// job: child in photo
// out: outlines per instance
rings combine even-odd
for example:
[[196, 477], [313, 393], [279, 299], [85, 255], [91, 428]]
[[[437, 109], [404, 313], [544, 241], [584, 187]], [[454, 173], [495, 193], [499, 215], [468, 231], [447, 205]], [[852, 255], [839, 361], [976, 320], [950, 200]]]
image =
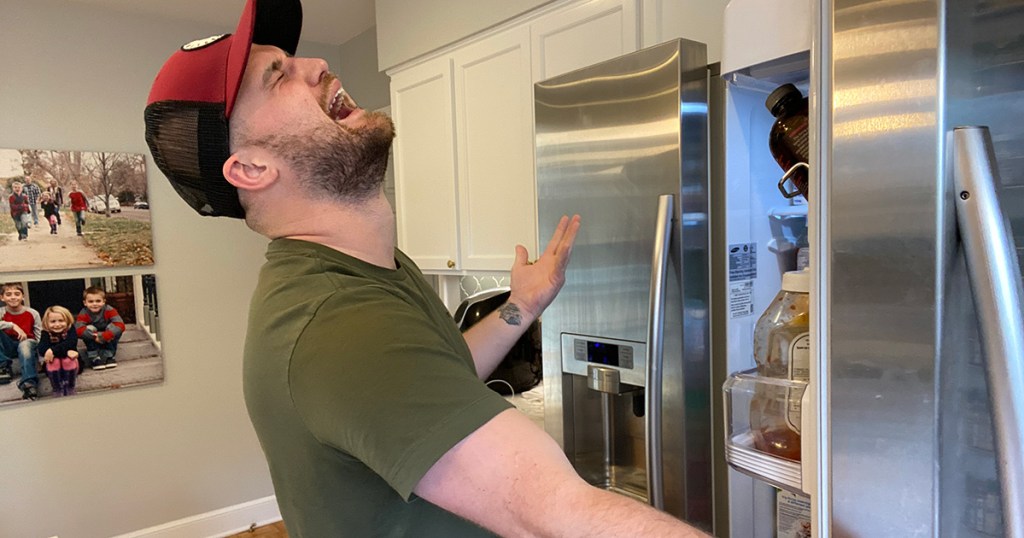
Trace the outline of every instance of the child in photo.
[[19, 241], [28, 240], [28, 230], [31, 224], [30, 202], [28, 196], [23, 193], [23, 185], [20, 181], [12, 184], [13, 193], [9, 198], [10, 214], [14, 222], [18, 235]]
[[68, 195], [71, 210], [74, 214], [77, 234], [79, 236], [83, 236], [82, 228], [85, 226], [85, 213], [87, 209], [87, 201], [84, 193], [80, 190], [77, 181], [71, 181], [71, 189]]
[[0, 384], [10, 383], [12, 379], [10, 363], [15, 357], [19, 360], [21, 371], [21, 378], [18, 384], [23, 393], [23, 399], [34, 400], [38, 397], [38, 379], [36, 369], [37, 358], [36, 349], [41, 333], [41, 320], [37, 311], [24, 305], [24, 289], [20, 283], [5, 283], [0, 288], [0, 296], [4, 304], [3, 316], [0, 320]]
[[115, 356], [118, 342], [125, 329], [125, 325], [117, 310], [106, 304], [105, 291], [101, 288], [93, 286], [86, 289], [83, 294], [84, 307], [79, 313], [75, 321], [75, 327], [78, 338], [84, 341], [87, 351], [87, 359], [93, 370], [99, 370], [117, 367]]
[[72, 327], [74, 319], [70, 311], [62, 306], [56, 305], [48, 308], [43, 315], [43, 329], [37, 349], [38, 355], [43, 361], [53, 389], [53, 396], [66, 396], [75, 394], [76, 379], [78, 368], [77, 336], [75, 331]]
[[45, 220], [49, 223], [51, 234], [57, 234], [57, 230], [59, 209], [59, 205], [48, 192], [44, 192], [40, 195], [39, 204], [43, 211]]

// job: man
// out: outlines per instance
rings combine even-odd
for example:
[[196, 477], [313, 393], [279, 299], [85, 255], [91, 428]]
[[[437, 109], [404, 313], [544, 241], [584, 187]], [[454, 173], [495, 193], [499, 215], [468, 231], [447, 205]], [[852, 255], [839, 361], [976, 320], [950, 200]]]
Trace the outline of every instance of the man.
[[250, 310], [243, 377], [246, 404], [270, 467], [278, 503], [290, 536], [565, 536], [687, 536], [697, 531], [643, 504], [591, 487], [575, 474], [556, 442], [482, 383], [515, 341], [554, 298], [561, 286], [580, 218], [563, 218], [543, 254], [532, 264], [524, 247], [517, 245], [509, 302], [463, 335], [413, 263], [394, 246], [394, 217], [381, 189], [393, 128], [388, 117], [360, 110], [322, 60], [293, 57], [301, 28], [301, 7], [297, 0], [249, 0], [235, 34], [191, 42], [170, 58], [156, 78], [146, 111], [147, 139], [155, 160], [182, 198], [201, 214], [245, 218], [248, 227], [272, 239]]

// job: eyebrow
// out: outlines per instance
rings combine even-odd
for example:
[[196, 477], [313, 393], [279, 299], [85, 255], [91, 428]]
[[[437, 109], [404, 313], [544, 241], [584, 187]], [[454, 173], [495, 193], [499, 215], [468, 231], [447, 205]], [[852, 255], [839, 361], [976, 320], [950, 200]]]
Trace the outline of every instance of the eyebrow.
[[263, 73], [262, 81], [264, 89], [269, 86], [270, 80], [274, 73], [282, 69], [283, 63], [281, 59], [277, 59], [271, 63]]

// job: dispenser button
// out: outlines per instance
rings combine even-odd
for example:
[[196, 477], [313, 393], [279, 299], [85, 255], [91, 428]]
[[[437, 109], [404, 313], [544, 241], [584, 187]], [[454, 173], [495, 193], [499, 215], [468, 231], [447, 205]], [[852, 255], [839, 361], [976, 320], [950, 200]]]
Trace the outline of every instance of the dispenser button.
[[633, 347], [626, 345], [619, 347], [619, 364], [622, 368], [629, 369], [633, 369]]
[[587, 360], [587, 345], [586, 341], [578, 339], [574, 339], [574, 359], [586, 362]]

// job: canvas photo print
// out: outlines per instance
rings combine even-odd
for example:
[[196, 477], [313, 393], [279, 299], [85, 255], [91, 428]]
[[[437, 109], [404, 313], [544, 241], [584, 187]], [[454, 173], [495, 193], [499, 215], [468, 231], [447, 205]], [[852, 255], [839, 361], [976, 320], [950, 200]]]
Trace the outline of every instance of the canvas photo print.
[[159, 317], [155, 275], [99, 276], [59, 280], [7, 281], [0, 284], [0, 406], [25, 404], [159, 382], [163, 380], [163, 360], [159, 335]]
[[148, 266], [153, 264], [152, 239], [145, 158], [143, 154], [106, 152], [0, 149], [0, 205], [5, 211], [0, 217], [0, 273], [14, 273], [41, 270], [121, 266]]

